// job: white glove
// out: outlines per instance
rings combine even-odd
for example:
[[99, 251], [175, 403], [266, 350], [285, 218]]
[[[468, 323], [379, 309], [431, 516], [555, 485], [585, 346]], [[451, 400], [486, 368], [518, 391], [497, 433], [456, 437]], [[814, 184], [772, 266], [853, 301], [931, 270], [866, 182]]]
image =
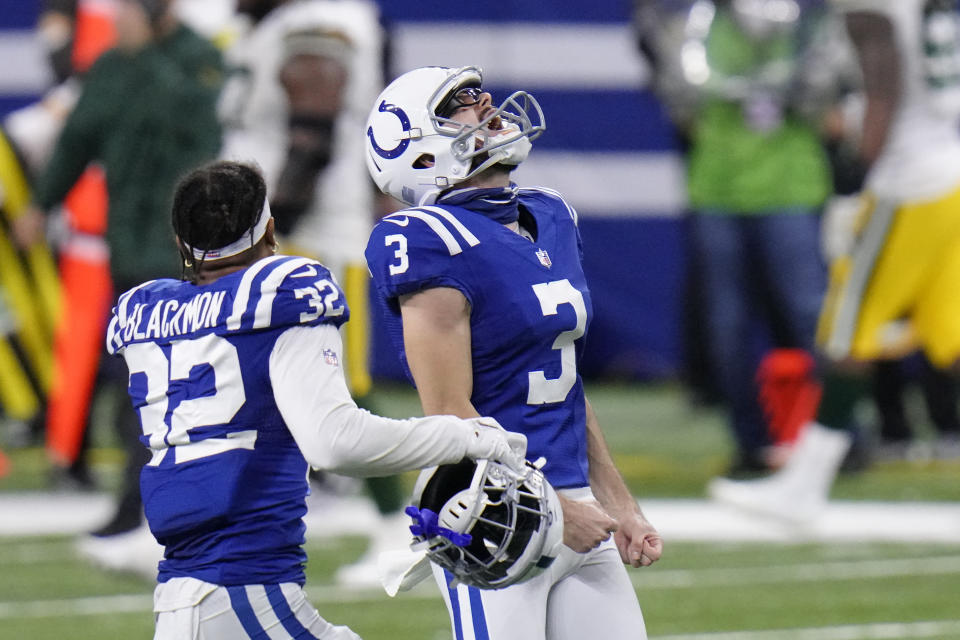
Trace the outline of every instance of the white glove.
[[821, 249], [825, 258], [829, 262], [852, 254], [856, 244], [858, 235], [858, 223], [865, 206], [863, 196], [859, 195], [832, 196], [827, 202], [824, 208], [821, 224]]
[[523, 472], [525, 468], [525, 462], [524, 458], [527, 446], [527, 439], [523, 434], [506, 431], [495, 419], [488, 417], [467, 419], [474, 429], [474, 438], [468, 443], [466, 455], [473, 459], [491, 459], [503, 463], [516, 472]]

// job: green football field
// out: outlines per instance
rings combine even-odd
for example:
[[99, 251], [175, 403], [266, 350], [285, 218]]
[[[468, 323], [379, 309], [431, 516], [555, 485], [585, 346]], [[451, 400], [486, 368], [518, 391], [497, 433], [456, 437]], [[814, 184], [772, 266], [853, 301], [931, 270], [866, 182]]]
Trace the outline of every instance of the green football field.
[[[941, 522], [955, 534], [946, 543], [918, 543], [905, 535], [902, 542], [872, 542], [854, 539], [816, 543], [800, 540], [788, 543], [711, 540], [709, 533], [716, 524], [704, 509], [702, 542], [666, 539], [665, 557], [654, 567], [631, 571], [651, 638], [675, 640], [835, 640], [933, 638], [943, 640], [960, 638], [960, 520]], [[152, 637], [151, 584], [134, 576], [109, 573], [89, 566], [74, 557], [70, 535], [27, 536], [0, 536], [0, 640], [124, 639]], [[641, 499], [682, 499], [695, 506], [708, 479], [723, 469], [729, 452], [722, 419], [714, 410], [693, 410], [674, 386], [605, 386], [588, 389], [618, 463], [635, 494]], [[336, 565], [356, 559], [365, 549], [362, 537], [310, 537], [307, 593], [328, 620], [350, 626], [368, 640], [430, 640], [450, 637], [445, 607], [429, 585], [391, 599], [380, 591], [345, 591], [330, 580]], [[842, 502], [884, 501], [891, 515], [889, 528], [897, 530], [898, 505], [903, 505], [905, 526], [915, 502], [948, 504], [960, 501], [960, 461], [916, 461], [875, 464], [865, 472], [840, 478], [832, 495]], [[43, 489], [44, 468], [41, 450], [33, 447], [9, 451], [14, 472], [0, 482], [0, 496]], [[119, 455], [112, 447], [108, 428], [94, 431], [96, 473], [107, 487], [115, 476]], [[418, 412], [416, 401], [408, 391], [390, 389], [376, 394], [378, 411], [400, 417]]]

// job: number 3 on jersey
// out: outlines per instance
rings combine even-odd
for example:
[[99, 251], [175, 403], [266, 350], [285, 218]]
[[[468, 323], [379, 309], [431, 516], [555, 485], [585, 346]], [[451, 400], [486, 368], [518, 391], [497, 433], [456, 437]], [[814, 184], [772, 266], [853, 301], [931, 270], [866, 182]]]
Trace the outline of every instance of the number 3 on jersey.
[[576, 356], [574, 342], [585, 333], [587, 312], [582, 293], [566, 279], [532, 285], [533, 290], [539, 301], [544, 317], [556, 315], [561, 304], [571, 304], [576, 314], [576, 326], [570, 330], [561, 332], [553, 342], [552, 349], [560, 351], [561, 365], [561, 373], [558, 378], [548, 379], [542, 370], [528, 372], [528, 394], [527, 403], [532, 405], [562, 402], [576, 382]]
[[394, 257], [397, 261], [397, 264], [388, 264], [390, 276], [401, 274], [407, 271], [409, 267], [409, 260], [407, 252], [407, 238], [401, 234], [391, 234], [384, 237], [386, 247], [396, 244], [397, 248], [394, 252]]

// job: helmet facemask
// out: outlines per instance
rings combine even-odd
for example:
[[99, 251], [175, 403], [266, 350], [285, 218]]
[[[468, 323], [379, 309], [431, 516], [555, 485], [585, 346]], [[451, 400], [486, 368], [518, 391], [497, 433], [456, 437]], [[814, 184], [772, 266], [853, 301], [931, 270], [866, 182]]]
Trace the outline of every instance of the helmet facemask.
[[431, 117], [436, 132], [442, 135], [454, 135], [450, 147], [452, 157], [459, 162], [470, 162], [471, 169], [463, 180], [471, 178], [494, 164], [517, 166], [525, 160], [532, 148], [532, 141], [541, 135], [545, 129], [543, 112], [535, 97], [524, 91], [516, 91], [503, 101], [500, 106], [476, 124], [468, 125], [437, 114]]
[[529, 466], [524, 474], [519, 474], [498, 462], [486, 460], [465, 460], [455, 465], [446, 465], [424, 471], [415, 490], [417, 505], [406, 510], [417, 523], [411, 529], [415, 535], [414, 549], [425, 549], [431, 560], [454, 575], [454, 583], [463, 583], [483, 589], [496, 589], [527, 580], [539, 574], [552, 563], [562, 544], [562, 514], [556, 494], [537, 467]]

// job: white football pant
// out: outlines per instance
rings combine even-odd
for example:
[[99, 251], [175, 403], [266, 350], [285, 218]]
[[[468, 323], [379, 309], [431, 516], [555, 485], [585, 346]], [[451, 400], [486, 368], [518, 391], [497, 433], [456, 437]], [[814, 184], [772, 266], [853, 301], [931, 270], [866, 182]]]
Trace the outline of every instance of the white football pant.
[[431, 566], [449, 612], [455, 640], [583, 640], [587, 638], [614, 638], [624, 640], [646, 640], [645, 623], [634, 589], [612, 537], [590, 552], [579, 554], [565, 546], [550, 567], [543, 573], [528, 581], [498, 590], [483, 590], [461, 584], [455, 590], [446, 587], [452, 575], [435, 565]]
[[154, 640], [237, 640], [254, 637], [275, 640], [297, 639], [348, 640], [360, 640], [359, 636], [344, 626], [335, 626], [324, 620], [309, 602], [299, 585], [292, 583], [276, 585], [254, 585], [223, 587], [187, 578], [179, 578], [158, 585], [155, 594], [156, 626]]

